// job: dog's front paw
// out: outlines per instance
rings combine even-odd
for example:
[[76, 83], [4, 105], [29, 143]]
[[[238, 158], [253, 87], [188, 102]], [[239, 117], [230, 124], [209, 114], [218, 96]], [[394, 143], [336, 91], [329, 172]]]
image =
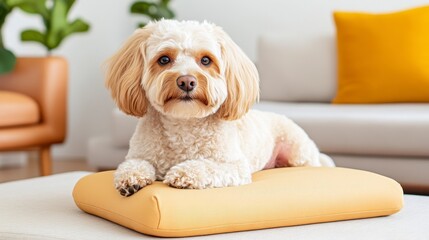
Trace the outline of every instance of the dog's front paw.
[[144, 187], [148, 185], [152, 184], [153, 180], [147, 177], [139, 176], [135, 176], [131, 175], [133, 176], [121, 177], [115, 177], [115, 187], [119, 192], [122, 195], [127, 197], [132, 195]]
[[203, 189], [208, 187], [208, 184], [201, 181], [193, 174], [189, 174], [185, 172], [181, 171], [172, 171], [168, 173], [167, 173], [163, 182], [168, 185], [176, 188], [185, 189]]
[[176, 188], [187, 189], [199, 189], [210, 188], [212, 187], [211, 178], [210, 174], [207, 173], [206, 167], [202, 164], [196, 161], [188, 161], [181, 164], [175, 166], [170, 169], [165, 176], [163, 182], [168, 185]]
[[144, 187], [153, 183], [156, 179], [155, 174], [155, 170], [153, 166], [148, 162], [144, 160], [132, 159], [124, 162], [120, 164], [114, 174], [114, 179], [115, 187], [121, 195], [126, 196], [130, 196], [138, 191]]

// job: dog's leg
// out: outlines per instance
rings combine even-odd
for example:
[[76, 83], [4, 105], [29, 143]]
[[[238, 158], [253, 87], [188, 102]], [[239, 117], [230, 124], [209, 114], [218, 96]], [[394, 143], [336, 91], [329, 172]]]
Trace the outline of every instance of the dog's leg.
[[285, 137], [280, 137], [280, 139], [276, 144], [272, 156], [264, 168], [265, 169], [269, 169], [275, 167], [302, 166], [316, 166], [331, 167], [335, 167], [334, 161], [327, 154], [320, 153], [318, 149], [312, 140], [305, 136], [301, 133], [301, 137], [294, 137], [300, 139], [299, 141], [291, 140], [291, 136]]
[[164, 183], [177, 188], [199, 189], [221, 187], [236, 186], [251, 183], [251, 172], [249, 166], [245, 161], [233, 162], [225, 162], [221, 163], [205, 159], [200, 159], [198, 160], [189, 160], [172, 167], [167, 173], [164, 179]]
[[135, 193], [142, 188], [150, 184], [156, 180], [155, 174], [155, 170], [154, 166], [145, 160], [135, 159], [128, 159], [119, 165], [117, 169], [114, 174], [115, 188], [119, 191], [121, 195], [126, 196], [130, 196]]
[[317, 148], [312, 140], [308, 139], [303, 139], [291, 141], [284, 139], [277, 142], [271, 159], [264, 168], [267, 169], [274, 167], [286, 167], [309, 166], [322, 166], [320, 159], [320, 154]]
[[321, 153], [320, 152], [320, 156], [319, 158], [322, 166], [325, 167], [335, 167], [335, 163], [333, 159], [329, 156], [325, 154]]
[[322, 166], [320, 159], [320, 153], [317, 147], [313, 141], [309, 137], [302, 128], [292, 121], [290, 119], [284, 118], [283, 123], [279, 125], [282, 129], [278, 129], [279, 136], [277, 138], [277, 147], [279, 147], [279, 151], [276, 156], [276, 167], [293, 166]]

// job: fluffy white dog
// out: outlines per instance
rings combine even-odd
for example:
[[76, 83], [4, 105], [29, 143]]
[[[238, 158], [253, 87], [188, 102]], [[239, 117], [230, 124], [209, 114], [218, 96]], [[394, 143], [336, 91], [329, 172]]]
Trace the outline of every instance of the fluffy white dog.
[[259, 78], [255, 66], [243, 52], [221, 28], [206, 22], [162, 20], [150, 23], [144, 28], [136, 30], [126, 43], [109, 61], [106, 84], [120, 109], [126, 113], [141, 118], [130, 142], [130, 148], [125, 161], [119, 165], [115, 173], [115, 187], [123, 196], [129, 196], [156, 180], [161, 180], [172, 187], [196, 189], [233, 186], [251, 183], [251, 173], [267, 168], [293, 166], [312, 166], [333, 165], [329, 157], [320, 154], [315, 144], [301, 128], [285, 116], [248, 109], [259, 97]]

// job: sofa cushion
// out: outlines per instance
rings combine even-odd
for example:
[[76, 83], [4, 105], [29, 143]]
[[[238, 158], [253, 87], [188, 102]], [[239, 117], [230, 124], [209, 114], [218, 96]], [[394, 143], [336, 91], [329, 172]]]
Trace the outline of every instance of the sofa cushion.
[[335, 95], [336, 85], [336, 67], [335, 42], [333, 36], [325, 35], [316, 35], [303, 37], [297, 33], [296, 38], [291, 36], [285, 37], [286, 36], [265, 35], [261, 37], [258, 46], [258, 58], [257, 65], [260, 75], [261, 99], [265, 100], [282, 101], [303, 101], [330, 102]]
[[15, 92], [5, 91], [0, 91], [0, 127], [11, 127], [24, 125], [35, 124], [40, 121], [40, 114], [38, 105], [35, 100], [23, 94]]
[[194, 190], [176, 189], [159, 182], [149, 185], [130, 197], [122, 197], [113, 186], [113, 171], [103, 172], [84, 177], [76, 185], [73, 192], [74, 199], [79, 208], [86, 212], [93, 214], [145, 234], [167, 237], [178, 237], [199, 235], [296, 225], [390, 215], [402, 209], [402, 189], [399, 184], [391, 179], [373, 173], [356, 170], [340, 168], [326, 168], [299, 167], [295, 168], [281, 168], [262, 171], [255, 173], [251, 184], [235, 187]]
[[388, 156], [429, 157], [428, 137], [429, 135], [429, 104], [396, 104], [362, 105], [353, 104], [349, 105], [340, 105], [309, 103], [281, 103], [264, 101], [259, 103], [254, 106], [256, 109], [275, 112], [286, 115], [300, 125], [311, 137], [322, 151], [327, 153]]
[[429, 102], [429, 6], [404, 11], [386, 14], [375, 14], [340, 12], [333, 13], [337, 29], [338, 63], [338, 87], [337, 94], [333, 101], [335, 103], [382, 103], [405, 102]]

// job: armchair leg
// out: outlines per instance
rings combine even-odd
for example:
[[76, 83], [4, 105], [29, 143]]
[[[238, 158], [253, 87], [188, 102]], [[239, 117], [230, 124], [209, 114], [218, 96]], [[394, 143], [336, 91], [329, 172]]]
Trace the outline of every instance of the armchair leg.
[[40, 174], [43, 176], [51, 175], [52, 173], [52, 162], [50, 150], [50, 146], [42, 146], [39, 152], [39, 158]]

